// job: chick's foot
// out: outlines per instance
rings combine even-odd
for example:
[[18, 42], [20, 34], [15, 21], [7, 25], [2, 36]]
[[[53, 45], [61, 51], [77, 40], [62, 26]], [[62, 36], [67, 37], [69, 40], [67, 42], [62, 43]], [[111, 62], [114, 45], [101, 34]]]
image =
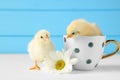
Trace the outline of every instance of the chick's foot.
[[34, 65], [36, 66], [29, 68], [29, 70], [40, 70], [40, 67], [38, 65]]

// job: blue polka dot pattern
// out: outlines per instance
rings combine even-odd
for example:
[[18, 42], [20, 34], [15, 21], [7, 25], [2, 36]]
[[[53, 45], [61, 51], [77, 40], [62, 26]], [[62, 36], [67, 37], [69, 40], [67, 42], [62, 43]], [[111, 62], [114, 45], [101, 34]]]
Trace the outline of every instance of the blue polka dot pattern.
[[91, 42], [89, 42], [88, 45], [89, 47], [93, 47], [94, 44]]
[[75, 53], [79, 53], [80, 52], [79, 48], [75, 48], [74, 51]]
[[102, 44], [102, 47], [104, 47], [104, 41]]
[[87, 64], [91, 64], [92, 62], [92, 60], [91, 59], [87, 59], [86, 62]]
[[64, 38], [64, 42], [66, 42], [66, 38]]

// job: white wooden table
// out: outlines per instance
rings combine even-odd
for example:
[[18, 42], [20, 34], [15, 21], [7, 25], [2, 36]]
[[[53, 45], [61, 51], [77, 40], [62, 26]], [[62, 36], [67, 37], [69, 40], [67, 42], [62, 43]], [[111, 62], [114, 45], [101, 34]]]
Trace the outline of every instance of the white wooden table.
[[57, 75], [55, 74], [51, 74], [39, 71], [31, 71], [27, 69], [33, 65], [33, 61], [29, 58], [28, 54], [0, 54], [0, 80], [120, 80], [120, 55], [117, 55], [107, 59], [101, 60], [101, 61], [97, 68], [92, 71], [73, 71], [72, 73], [68, 74]]

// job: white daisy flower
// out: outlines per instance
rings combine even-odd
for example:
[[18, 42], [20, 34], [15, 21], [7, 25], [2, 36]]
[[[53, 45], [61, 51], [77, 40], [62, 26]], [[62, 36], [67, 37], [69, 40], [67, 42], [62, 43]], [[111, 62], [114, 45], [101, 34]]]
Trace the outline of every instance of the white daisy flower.
[[51, 52], [49, 56], [50, 57], [46, 59], [43, 63], [44, 67], [43, 70], [47, 72], [58, 73], [68, 73], [72, 71], [72, 65], [76, 64], [78, 61], [78, 60], [79, 59], [75, 58], [70, 59], [72, 53], [70, 51], [64, 52], [65, 51], [59, 52], [61, 51], [54, 51], [56, 52]]

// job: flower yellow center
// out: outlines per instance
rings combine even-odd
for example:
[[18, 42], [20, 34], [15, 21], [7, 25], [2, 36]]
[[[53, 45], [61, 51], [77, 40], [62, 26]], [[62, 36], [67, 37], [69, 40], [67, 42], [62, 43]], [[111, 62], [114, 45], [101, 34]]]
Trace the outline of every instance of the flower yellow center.
[[56, 63], [56, 69], [58, 70], [62, 70], [65, 66], [65, 61], [63, 60], [58, 60]]

